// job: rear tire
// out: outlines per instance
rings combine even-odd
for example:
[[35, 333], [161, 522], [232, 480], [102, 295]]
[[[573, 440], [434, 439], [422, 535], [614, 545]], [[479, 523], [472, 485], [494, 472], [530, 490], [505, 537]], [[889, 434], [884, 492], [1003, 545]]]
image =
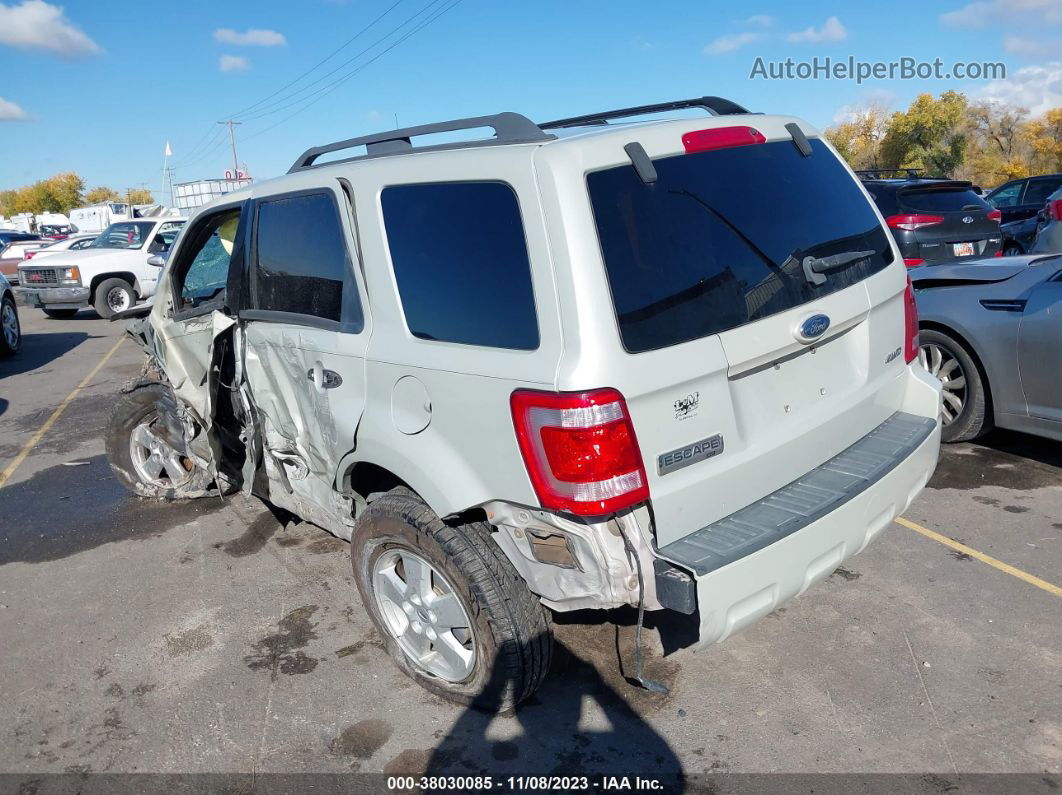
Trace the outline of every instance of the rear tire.
[[1024, 253], [1020, 245], [1012, 242], [1006, 245], [1003, 250], [1002, 256], [1006, 257], [1013, 256], [1019, 256]]
[[[487, 522], [472, 522], [454, 527], [445, 524], [416, 494], [401, 486], [375, 499], [357, 520], [350, 543], [354, 575], [363, 603], [398, 667], [424, 688], [448, 700], [492, 712], [510, 710], [539, 688], [549, 669], [553, 643], [550, 616], [491, 538]], [[443, 642], [454, 646], [454, 639], [471, 653], [467, 674], [461, 677], [433, 673]], [[452, 595], [458, 599], [470, 626], [446, 630], [447, 621], [437, 621], [431, 605]], [[428, 583], [434, 583], [426, 601], [417, 598], [416, 577], [401, 565], [390, 566], [398, 559], [428, 564]], [[418, 626], [418, 612], [425, 623]]]
[[109, 319], [119, 312], [130, 309], [135, 305], [136, 297], [132, 286], [122, 278], [111, 278], [103, 281], [96, 287], [95, 294], [94, 307], [98, 315], [104, 319]]
[[5, 294], [0, 302], [0, 357], [7, 357], [15, 354], [21, 346], [21, 327], [15, 302], [12, 296]]
[[43, 310], [46, 316], [55, 319], [68, 319], [74, 317], [79, 310], [76, 308], [52, 309], [45, 308]]
[[964, 346], [948, 334], [932, 329], [922, 329], [920, 333], [920, 360], [929, 372], [939, 378], [944, 386], [942, 400], [942, 441], [946, 443], [965, 441], [976, 438], [991, 430], [993, 424], [988, 412], [988, 399], [987, 386], [976, 363]]

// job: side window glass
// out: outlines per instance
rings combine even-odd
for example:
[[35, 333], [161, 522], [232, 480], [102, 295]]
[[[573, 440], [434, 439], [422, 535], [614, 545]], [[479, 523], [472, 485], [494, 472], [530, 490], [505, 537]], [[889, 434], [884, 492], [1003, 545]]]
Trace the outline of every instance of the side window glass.
[[989, 203], [996, 208], [1012, 207], [1018, 203], [1019, 197], [1024, 183], [1020, 182], [1003, 187], [989, 199]]
[[382, 191], [381, 202], [389, 250], [408, 329], [415, 336], [427, 340], [533, 351], [539, 344], [539, 332], [525, 235], [516, 195], [509, 185], [499, 182], [464, 182], [389, 186]]
[[211, 217], [197, 230], [192, 230], [192, 246], [197, 250], [181, 277], [179, 309], [192, 309], [223, 295], [227, 282], [229, 266], [239, 224], [240, 212], [236, 210]]
[[261, 201], [257, 208], [255, 290], [256, 308], [312, 316], [347, 324], [357, 331], [364, 325], [353, 277], [352, 266], [341, 224], [337, 205], [331, 194], [320, 193]]
[[1052, 193], [1056, 191], [1062, 183], [1062, 180], [1052, 179], [1039, 179], [1030, 181], [1022, 204], [1042, 205]]

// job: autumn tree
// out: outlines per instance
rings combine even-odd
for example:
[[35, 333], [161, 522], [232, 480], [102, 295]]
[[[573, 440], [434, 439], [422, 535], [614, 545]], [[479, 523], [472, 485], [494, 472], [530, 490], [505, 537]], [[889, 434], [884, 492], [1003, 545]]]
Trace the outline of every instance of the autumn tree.
[[967, 109], [968, 149], [965, 161], [954, 171], [953, 176], [968, 179], [980, 185], [991, 186], [1017, 177], [1028, 176], [1030, 172], [1029, 148], [1024, 139], [1025, 118], [1028, 114], [1027, 110], [993, 102], [970, 105]]
[[1032, 159], [1037, 172], [1062, 172], [1062, 108], [1054, 108], [1047, 111], [1042, 118], [1036, 119], [1027, 123], [1023, 132], [1023, 137], [1032, 150]]
[[75, 172], [65, 172], [17, 189], [5, 191], [0, 194], [0, 213], [7, 215], [50, 212], [68, 213], [70, 209], [80, 206], [83, 202], [84, 181]]
[[155, 204], [153, 195], [149, 190], [141, 188], [132, 188], [127, 191], [126, 202], [131, 205], [144, 204]]
[[946, 91], [936, 99], [929, 93], [920, 94], [906, 111], [896, 111], [889, 121], [888, 129], [881, 143], [880, 152], [883, 168], [920, 168], [934, 175], [948, 175], [962, 163], [967, 146], [967, 99], [961, 92]]
[[852, 109], [847, 115], [847, 120], [825, 130], [825, 136], [854, 169], [871, 169], [879, 166], [881, 142], [887, 132], [889, 123], [889, 114], [883, 107], [875, 105]]
[[99, 186], [92, 189], [86, 194], [85, 199], [86, 203], [90, 205], [121, 201], [118, 192], [111, 188], [103, 186]]

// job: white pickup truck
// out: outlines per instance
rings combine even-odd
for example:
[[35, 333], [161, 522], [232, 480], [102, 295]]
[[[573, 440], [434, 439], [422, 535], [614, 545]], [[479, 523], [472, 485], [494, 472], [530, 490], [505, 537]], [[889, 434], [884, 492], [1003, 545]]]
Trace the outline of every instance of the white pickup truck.
[[185, 220], [170, 218], [138, 219], [113, 223], [85, 248], [51, 256], [38, 264], [32, 260], [18, 267], [20, 291], [28, 306], [40, 307], [50, 318], [72, 318], [80, 308], [90, 306], [104, 319], [130, 308], [136, 303], [153, 295], [159, 278], [161, 260], [169, 251]]

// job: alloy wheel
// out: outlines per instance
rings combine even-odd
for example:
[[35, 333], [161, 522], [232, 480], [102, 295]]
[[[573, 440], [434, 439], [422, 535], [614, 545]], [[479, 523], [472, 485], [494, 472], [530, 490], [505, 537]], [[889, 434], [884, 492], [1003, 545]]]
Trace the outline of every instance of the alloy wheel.
[[177, 489], [188, 483], [192, 476], [194, 465], [191, 459], [181, 454], [159, 434], [155, 427], [156, 417], [150, 416], [133, 429], [129, 440], [131, 460], [137, 475], [144, 484], [167, 489], [172, 488]]
[[425, 671], [448, 682], [461, 682], [472, 673], [476, 660], [475, 638], [471, 620], [456, 592], [443, 575], [421, 556], [405, 548], [393, 548], [384, 552], [376, 561], [373, 571], [373, 593], [385, 625], [409, 659]]
[[936, 344], [928, 343], [920, 346], [919, 361], [926, 370], [939, 379], [943, 387], [942, 392], [941, 416], [943, 425], [947, 426], [961, 414], [967, 399], [967, 390], [966, 373], [958, 359], [948, 349]]
[[21, 333], [16, 309], [10, 302], [4, 301], [0, 310], [0, 325], [6, 344], [11, 351], [18, 349]]

